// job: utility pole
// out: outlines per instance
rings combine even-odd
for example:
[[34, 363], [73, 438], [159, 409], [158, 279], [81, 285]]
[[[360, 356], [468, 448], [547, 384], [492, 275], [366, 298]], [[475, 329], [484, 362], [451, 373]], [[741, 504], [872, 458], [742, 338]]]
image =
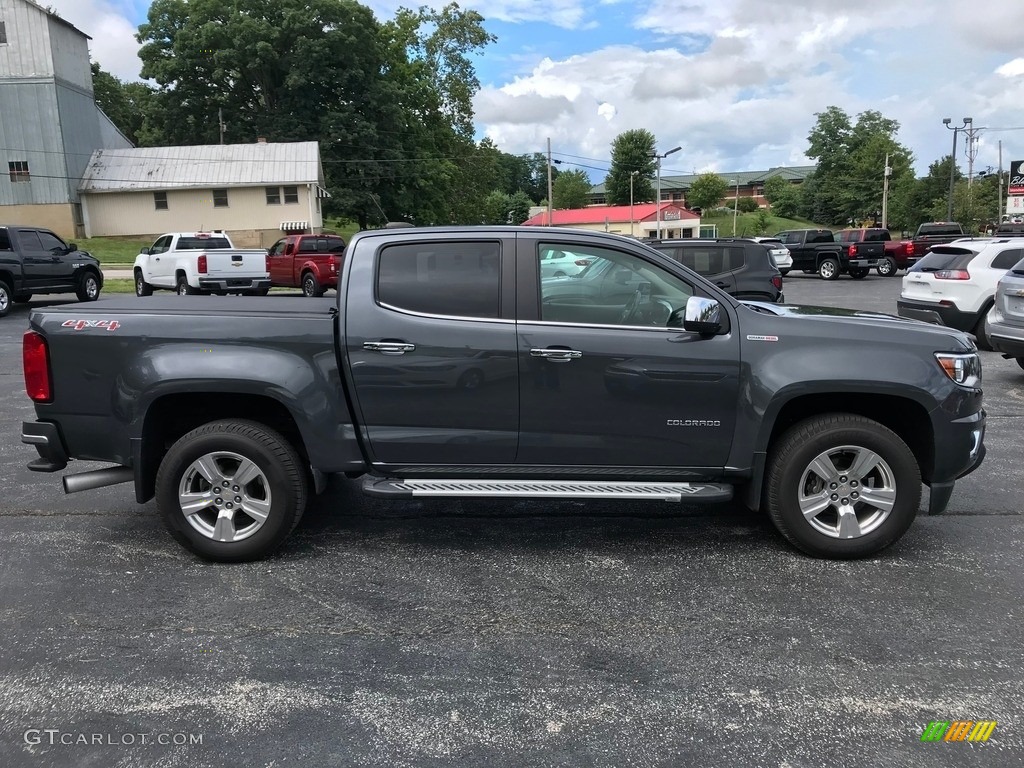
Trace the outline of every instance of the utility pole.
[[882, 205], [882, 220], [881, 225], [883, 229], [887, 229], [887, 202], [889, 186], [889, 180], [892, 170], [889, 164], [889, 155], [887, 152], [885, 160]]
[[737, 231], [738, 199], [739, 199], [739, 180], [738, 177], [734, 180], [736, 186], [734, 202], [733, 229], [732, 234], [735, 238]]
[[218, 108], [218, 120], [219, 126], [220, 144], [223, 145], [224, 143], [224, 135], [226, 126], [223, 120], [222, 108]]
[[963, 131], [967, 134], [967, 138], [965, 146], [965, 151], [968, 162], [968, 186], [971, 187], [973, 179], [973, 165], [978, 152], [976, 144], [977, 140], [976, 134], [985, 128], [976, 128], [970, 126]]
[[1002, 184], [1003, 178], [1002, 153], [1002, 143], [999, 139], [998, 146], [999, 175], [998, 186], [997, 209], [997, 215], [996, 224], [1001, 223], [1004, 211], [1003, 188]]
[[634, 214], [633, 210], [634, 200], [634, 179], [640, 171], [635, 170], [630, 173], [630, 237], [635, 237], [634, 224]]
[[681, 146], [678, 146], [664, 153], [660, 154], [655, 151], [652, 156], [657, 162], [657, 182], [656, 205], [656, 238], [661, 239], [661, 160], [669, 155], [681, 150]]
[[956, 153], [957, 135], [958, 131], [965, 129], [972, 125], [973, 121], [971, 117], [964, 117], [962, 126], [955, 126], [951, 127], [951, 118], [944, 118], [942, 121], [946, 128], [953, 131], [953, 142], [951, 156], [951, 166], [947, 208], [947, 221], [952, 221], [953, 217], [953, 198], [956, 164]]
[[547, 177], [548, 199], [548, 226], [552, 226], [553, 206], [552, 166], [551, 151], [551, 141], [549, 137], [547, 140]]

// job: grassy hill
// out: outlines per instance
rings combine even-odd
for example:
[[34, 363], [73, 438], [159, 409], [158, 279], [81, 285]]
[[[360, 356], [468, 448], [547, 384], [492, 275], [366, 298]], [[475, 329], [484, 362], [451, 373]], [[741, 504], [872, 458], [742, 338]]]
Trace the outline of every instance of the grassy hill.
[[[772, 235], [782, 230], [812, 228], [827, 228], [810, 221], [799, 219], [792, 219], [773, 216], [769, 216], [767, 226], [763, 228], [759, 221], [759, 213], [739, 213], [736, 217], [735, 236], [753, 236]], [[708, 212], [701, 217], [701, 225], [716, 225], [718, 237], [730, 237], [734, 235], [733, 224], [733, 213], [722, 213]]]

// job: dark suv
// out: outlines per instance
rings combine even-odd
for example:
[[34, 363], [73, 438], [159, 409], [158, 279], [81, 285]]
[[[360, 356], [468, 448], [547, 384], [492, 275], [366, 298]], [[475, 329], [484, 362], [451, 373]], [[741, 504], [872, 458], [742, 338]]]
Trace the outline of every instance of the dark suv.
[[701, 275], [723, 290], [739, 299], [773, 302], [783, 302], [782, 274], [773, 261], [768, 246], [745, 239], [718, 238], [714, 239], [685, 239], [644, 241], [649, 245]]

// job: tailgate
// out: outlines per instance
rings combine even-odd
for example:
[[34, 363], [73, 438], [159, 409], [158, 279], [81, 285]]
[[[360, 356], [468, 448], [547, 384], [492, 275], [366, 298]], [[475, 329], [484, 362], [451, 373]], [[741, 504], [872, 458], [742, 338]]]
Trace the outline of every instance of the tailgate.
[[266, 251], [253, 249], [239, 250], [224, 250], [218, 249], [204, 252], [207, 258], [207, 275], [211, 277], [233, 278], [252, 277], [264, 277], [268, 274], [266, 261], [267, 257]]

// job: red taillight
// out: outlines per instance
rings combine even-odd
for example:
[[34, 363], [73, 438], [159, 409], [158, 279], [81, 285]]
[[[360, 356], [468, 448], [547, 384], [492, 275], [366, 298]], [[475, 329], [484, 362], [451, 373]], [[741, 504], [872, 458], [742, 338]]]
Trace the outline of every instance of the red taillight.
[[27, 331], [23, 337], [23, 368], [27, 395], [35, 402], [46, 403], [52, 401], [52, 394], [51, 375], [48, 356], [48, 348], [45, 339], [35, 331]]
[[855, 244], [850, 244], [848, 247], [848, 257], [855, 257], [857, 254], [857, 249]]
[[772, 284], [776, 289], [781, 290], [783, 285], [783, 281], [781, 275], [774, 275], [771, 279]]
[[904, 251], [907, 256], [912, 256], [914, 253], [914, 246], [912, 242], [908, 241], [904, 243]]
[[197, 264], [198, 272], [201, 274], [208, 274], [208, 260], [206, 254], [202, 254], [198, 256]]
[[933, 273], [934, 278], [945, 280], [969, 280], [970, 276], [969, 272], [965, 270], [939, 270]]
[[268, 253], [265, 258], [265, 271], [269, 274], [271, 270], [271, 263], [269, 253]]

